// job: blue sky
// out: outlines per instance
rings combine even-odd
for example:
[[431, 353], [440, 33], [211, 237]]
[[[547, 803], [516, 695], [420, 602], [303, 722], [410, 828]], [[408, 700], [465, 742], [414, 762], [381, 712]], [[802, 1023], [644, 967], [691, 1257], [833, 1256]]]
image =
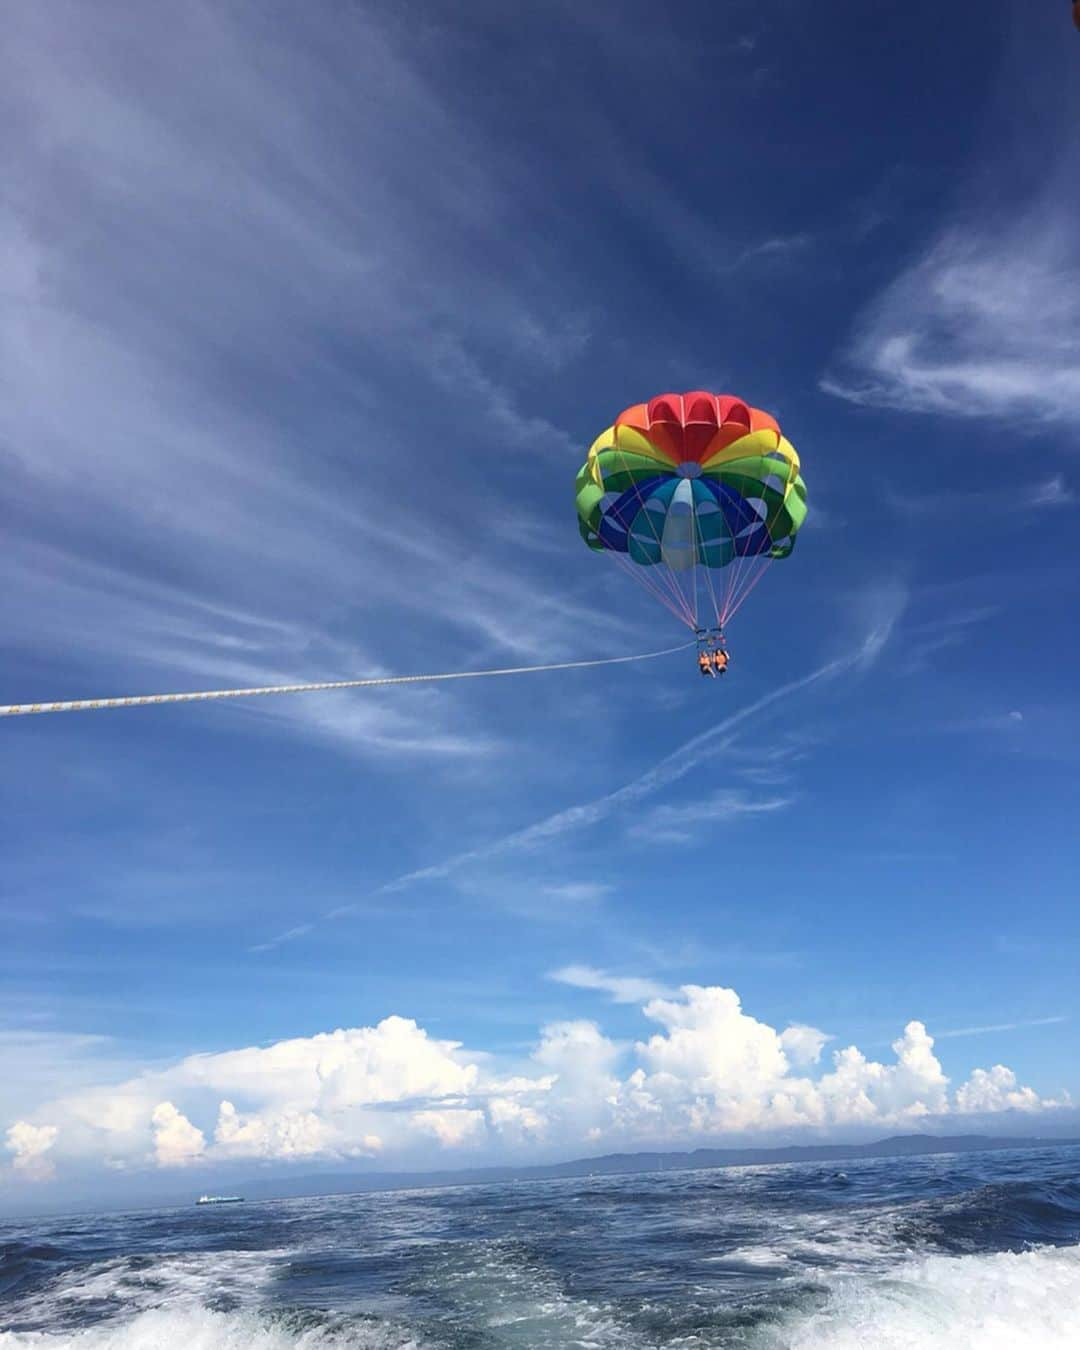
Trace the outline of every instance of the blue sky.
[[623, 407], [670, 388], [729, 390], [774, 413], [802, 455], [812, 511], [792, 560], [772, 569], [733, 625], [731, 677], [704, 687], [688, 654], [639, 665], [438, 686], [6, 721], [0, 1017], [0, 1207], [117, 1192], [137, 1196], [275, 1166], [430, 1166], [736, 1138], [846, 1137], [912, 1127], [1068, 1132], [1076, 1075], [1076, 840], [1080, 283], [1077, 42], [1066, 5], [795, 3], [684, 4], [677, 24], [652, 5], [202, 5], [57, 4], [13, 16], [0, 78], [3, 137], [0, 441], [6, 542], [1, 703], [622, 656], [680, 642], [679, 625], [577, 538], [572, 479], [590, 441]]

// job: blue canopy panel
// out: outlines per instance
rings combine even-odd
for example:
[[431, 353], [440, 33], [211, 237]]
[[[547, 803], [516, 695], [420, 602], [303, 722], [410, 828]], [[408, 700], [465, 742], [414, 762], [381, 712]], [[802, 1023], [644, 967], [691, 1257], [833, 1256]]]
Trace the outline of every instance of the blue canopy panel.
[[601, 503], [602, 516], [596, 533], [604, 548], [624, 553], [629, 551], [629, 534], [635, 518], [643, 508], [650, 495], [657, 489], [670, 483], [673, 491], [677, 480], [671, 474], [662, 474], [636, 483], [613, 499], [604, 499]]
[[764, 503], [748, 499], [727, 484], [706, 478], [691, 480], [664, 473], [639, 482], [602, 503], [598, 537], [605, 549], [629, 554], [634, 561], [647, 566], [667, 561], [680, 570], [698, 564], [713, 568], [725, 566], [736, 557], [750, 557], [768, 553], [775, 545], [764, 518]]

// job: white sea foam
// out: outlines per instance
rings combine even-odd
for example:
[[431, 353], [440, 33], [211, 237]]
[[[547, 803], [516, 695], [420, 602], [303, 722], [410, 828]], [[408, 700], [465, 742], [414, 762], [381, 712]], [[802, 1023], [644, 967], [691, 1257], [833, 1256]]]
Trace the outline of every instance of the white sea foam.
[[191, 1308], [183, 1310], [158, 1309], [121, 1322], [108, 1322], [63, 1334], [42, 1332], [0, 1333], [0, 1350], [425, 1350], [426, 1343], [408, 1330], [388, 1324], [352, 1320], [326, 1324], [274, 1318], [246, 1312], [219, 1313], [204, 1309]]
[[[207, 1253], [163, 1257], [143, 1268], [128, 1261], [105, 1262], [60, 1277], [33, 1310], [53, 1314], [39, 1322], [50, 1330], [0, 1332], [0, 1350], [431, 1350], [473, 1335], [506, 1350], [615, 1350], [670, 1345], [701, 1350], [735, 1343], [763, 1350], [1076, 1350], [1080, 1345], [1080, 1247], [957, 1257], [931, 1256], [896, 1264], [886, 1272], [865, 1270], [827, 1276], [827, 1296], [813, 1310], [791, 1311], [782, 1322], [760, 1327], [747, 1343], [745, 1323], [736, 1331], [726, 1319], [710, 1328], [706, 1319], [693, 1327], [650, 1328], [628, 1322], [618, 1299], [597, 1302], [569, 1294], [552, 1271], [493, 1245], [485, 1252], [474, 1249], [431, 1269], [432, 1287], [453, 1310], [449, 1322], [427, 1331], [411, 1322], [406, 1312], [384, 1317], [287, 1312], [264, 1306], [275, 1263], [266, 1253]], [[727, 1259], [765, 1266], [784, 1254], [762, 1246], [732, 1251]], [[206, 1296], [220, 1297], [224, 1286], [247, 1294], [226, 1311], [201, 1306]], [[696, 1292], [710, 1303], [716, 1291], [704, 1286]], [[782, 1262], [788, 1288], [792, 1291], [790, 1263]]]
[[256, 1306], [261, 1300], [262, 1291], [273, 1276], [276, 1259], [286, 1253], [270, 1251], [251, 1252], [225, 1251], [163, 1254], [148, 1258], [120, 1257], [70, 1269], [33, 1294], [9, 1301], [3, 1308], [3, 1322], [48, 1326], [52, 1322], [68, 1323], [86, 1312], [99, 1317], [115, 1316], [129, 1319], [135, 1314], [160, 1309], [174, 1311], [203, 1307], [209, 1300], [234, 1306]]
[[644, 1341], [622, 1321], [614, 1304], [566, 1293], [561, 1280], [541, 1265], [491, 1243], [483, 1254], [475, 1249], [460, 1263], [449, 1262], [438, 1270], [435, 1277], [438, 1290], [454, 1305], [457, 1324], [483, 1337], [482, 1344], [514, 1350], [563, 1350], [563, 1346], [592, 1350], [628, 1350], [656, 1344], [653, 1340]]
[[736, 1248], [709, 1259], [715, 1262], [763, 1268], [781, 1267], [791, 1259], [787, 1253], [775, 1247], [761, 1245]]
[[1076, 1350], [1080, 1345], [1080, 1247], [958, 1257], [932, 1256], [900, 1266], [885, 1278], [848, 1277], [837, 1279], [824, 1309], [791, 1322], [764, 1335], [760, 1345], [775, 1350]]

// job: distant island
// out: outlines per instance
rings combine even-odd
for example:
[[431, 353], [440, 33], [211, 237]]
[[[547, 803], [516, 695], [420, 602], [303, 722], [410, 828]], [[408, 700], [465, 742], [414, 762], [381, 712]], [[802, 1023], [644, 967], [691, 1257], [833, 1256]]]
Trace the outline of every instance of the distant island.
[[247, 1181], [240, 1189], [246, 1198], [267, 1199], [540, 1180], [795, 1163], [836, 1163], [849, 1160], [1070, 1146], [1080, 1144], [1079, 1139], [1024, 1137], [1013, 1138], [976, 1135], [940, 1136], [915, 1134], [894, 1136], [874, 1142], [756, 1148], [697, 1149], [689, 1152], [648, 1152], [618, 1153], [551, 1164], [487, 1167], [446, 1171], [379, 1173], [328, 1173]]

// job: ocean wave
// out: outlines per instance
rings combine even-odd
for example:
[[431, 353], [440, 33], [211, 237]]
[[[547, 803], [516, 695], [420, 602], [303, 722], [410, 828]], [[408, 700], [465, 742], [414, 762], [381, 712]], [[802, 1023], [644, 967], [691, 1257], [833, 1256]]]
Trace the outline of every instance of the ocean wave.
[[3, 1304], [3, 1325], [19, 1330], [86, 1327], [90, 1322], [128, 1320], [137, 1314], [157, 1310], [207, 1309], [221, 1311], [258, 1304], [266, 1284], [273, 1278], [279, 1252], [230, 1252], [130, 1255], [76, 1265], [57, 1273], [50, 1262], [30, 1259], [24, 1251], [21, 1255], [22, 1277]]
[[758, 1350], [1075, 1350], [1080, 1344], [1080, 1246], [974, 1256], [934, 1256], [907, 1263], [883, 1278], [838, 1278], [830, 1286], [823, 1307], [762, 1331]]
[[996, 1350], [1076, 1350], [1080, 1345], [1080, 1190], [1075, 1148], [1039, 1155], [854, 1162], [845, 1187], [815, 1169], [774, 1169], [773, 1176], [656, 1176], [382, 1196], [328, 1197], [251, 1206], [245, 1215], [172, 1210], [0, 1227], [0, 1350], [498, 1350]]
[[954, 1196], [926, 1201], [911, 1207], [896, 1227], [897, 1238], [920, 1246], [927, 1245], [948, 1253], [961, 1254], [1015, 1250], [1031, 1245], [1072, 1244], [1080, 1237], [1080, 1182], [1065, 1178], [1052, 1180], [1004, 1182], [977, 1187]]
[[412, 1330], [377, 1319], [349, 1318], [321, 1318], [314, 1315], [216, 1312], [205, 1308], [151, 1310], [121, 1323], [110, 1322], [64, 1333], [38, 1331], [0, 1332], [0, 1350], [174, 1350], [177, 1346], [189, 1350], [428, 1350], [429, 1344]]
[[736, 1317], [728, 1310], [651, 1310], [641, 1305], [626, 1320], [614, 1306], [566, 1296], [543, 1273], [520, 1266], [512, 1274], [500, 1261], [496, 1280], [490, 1267], [443, 1272], [459, 1295], [457, 1319], [440, 1325], [404, 1317], [241, 1308], [225, 1311], [174, 1304], [77, 1327], [0, 1332], [0, 1350], [158, 1350], [182, 1346], [186, 1350], [432, 1350], [452, 1346], [513, 1347], [524, 1350], [677, 1345], [687, 1350], [740, 1346], [761, 1350], [1074, 1350], [1080, 1343], [1080, 1246], [974, 1256], [933, 1256], [903, 1263], [885, 1276], [837, 1276], [821, 1286], [771, 1304], [763, 1300]]

